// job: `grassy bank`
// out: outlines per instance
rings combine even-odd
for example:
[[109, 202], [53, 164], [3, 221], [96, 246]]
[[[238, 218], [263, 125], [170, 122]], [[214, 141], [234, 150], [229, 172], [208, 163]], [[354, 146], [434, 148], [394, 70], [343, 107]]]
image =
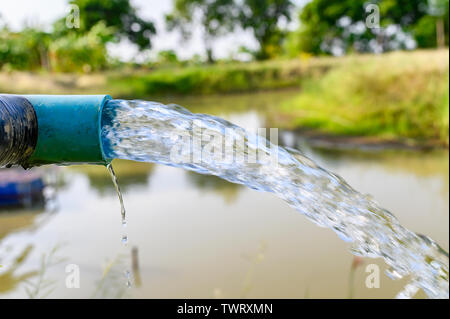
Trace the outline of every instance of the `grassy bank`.
[[449, 142], [449, 79], [448, 50], [440, 51], [398, 52], [377, 56], [371, 55], [346, 58], [344, 62], [329, 71], [322, 77], [307, 80], [303, 82], [301, 94], [283, 104], [273, 112], [274, 125], [291, 129], [308, 128], [317, 132], [334, 135], [377, 137], [382, 140], [404, 139], [420, 143], [426, 141], [448, 146]]
[[304, 79], [320, 76], [340, 62], [336, 59], [330, 58], [303, 58], [303, 59], [245, 63], [233, 63], [212, 65], [194, 66], [182, 68], [162, 68], [154, 70], [147, 70], [143, 69], [131, 70], [113, 71], [97, 74], [84, 75], [80, 74], [64, 74], [30, 73], [22, 72], [0, 73], [0, 92], [12, 93], [81, 94], [107, 92], [115, 97], [122, 98], [144, 98], [168, 95], [203, 95], [248, 92], [262, 90], [270, 90], [291, 87], [298, 87]]
[[307, 58], [300, 60], [262, 62], [198, 66], [178, 69], [163, 69], [150, 72], [136, 72], [128, 74], [111, 74], [108, 79], [108, 86], [119, 95], [127, 97], [136, 96], [148, 96], [174, 94], [181, 95], [202, 95], [236, 93], [264, 90], [271, 90], [299, 86], [304, 79], [320, 76], [335, 65], [336, 61], [332, 59]]

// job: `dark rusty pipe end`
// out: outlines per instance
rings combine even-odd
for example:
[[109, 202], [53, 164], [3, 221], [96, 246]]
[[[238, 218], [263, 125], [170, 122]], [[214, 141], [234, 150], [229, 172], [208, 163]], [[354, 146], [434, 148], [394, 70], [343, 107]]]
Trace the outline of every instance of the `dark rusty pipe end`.
[[23, 165], [26, 161], [33, 153], [37, 145], [38, 131], [38, 124], [36, 114], [33, 106], [26, 98], [14, 95], [0, 95], [0, 167], [9, 167], [15, 165]]

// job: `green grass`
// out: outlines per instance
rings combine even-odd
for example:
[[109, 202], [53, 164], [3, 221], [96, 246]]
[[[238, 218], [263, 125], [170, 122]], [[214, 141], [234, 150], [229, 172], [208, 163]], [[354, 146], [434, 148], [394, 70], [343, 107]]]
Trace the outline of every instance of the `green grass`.
[[302, 92], [296, 97], [286, 102], [279, 108], [274, 111], [275, 125], [292, 129], [307, 128], [323, 133], [350, 136], [369, 136], [387, 140], [396, 139], [405, 139], [433, 141], [448, 146], [449, 142], [449, 83], [448, 50], [439, 51], [399, 52], [378, 56], [370, 55], [349, 57], [322, 77], [308, 80], [303, 83]]
[[148, 71], [109, 74], [107, 81], [108, 88], [117, 95], [123, 97], [144, 97], [169, 94], [182, 95], [202, 95], [245, 92], [263, 90], [270, 90], [298, 86], [303, 80], [316, 74], [323, 74], [330, 66], [332, 59], [310, 59], [310, 61], [293, 60], [289, 61], [274, 61], [254, 63], [239, 63], [199, 66], [180, 68], [170, 68]]
[[182, 67], [170, 67], [151, 70], [147, 69], [128, 69], [81, 75], [76, 74], [17, 72], [0, 72], [0, 91], [7, 93], [75, 94], [88, 94], [102, 92], [107, 92], [117, 98], [147, 98], [156, 96], [175, 95], [202, 95], [251, 92], [262, 90], [271, 90], [290, 87], [298, 87], [304, 79], [318, 76], [323, 74], [337, 63], [335, 58], [317, 58], [305, 57], [301, 59], [243, 63], [228, 63]]

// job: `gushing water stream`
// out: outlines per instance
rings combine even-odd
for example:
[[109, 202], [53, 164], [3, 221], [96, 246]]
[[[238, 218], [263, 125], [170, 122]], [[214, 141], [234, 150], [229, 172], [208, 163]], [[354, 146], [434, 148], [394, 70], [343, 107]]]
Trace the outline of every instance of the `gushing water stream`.
[[319, 226], [333, 229], [341, 239], [351, 243], [351, 252], [356, 255], [375, 258], [382, 257], [390, 268], [387, 274], [394, 279], [410, 276], [410, 282], [397, 297], [410, 299], [420, 287], [431, 298], [449, 298], [448, 254], [433, 240], [423, 235], [417, 234], [401, 226], [395, 216], [379, 206], [369, 197], [354, 190], [340, 177], [318, 166], [315, 162], [298, 152], [286, 150], [273, 144], [257, 134], [250, 133], [235, 125], [220, 118], [203, 114], [194, 114], [179, 106], [140, 101], [111, 100], [105, 105], [102, 117], [102, 137], [104, 152], [107, 157], [158, 163], [182, 168], [204, 174], [216, 175], [231, 182], [245, 185], [253, 189], [274, 193]]

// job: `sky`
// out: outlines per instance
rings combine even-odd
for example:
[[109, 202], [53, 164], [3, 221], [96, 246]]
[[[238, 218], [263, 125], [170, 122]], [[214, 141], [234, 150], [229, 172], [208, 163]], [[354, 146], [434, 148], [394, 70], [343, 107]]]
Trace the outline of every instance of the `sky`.
[[[168, 32], [165, 27], [164, 16], [172, 10], [172, 0], [131, 0], [132, 5], [135, 6], [140, 17], [150, 19], [155, 23], [158, 33], [152, 40], [153, 48], [146, 54], [153, 56], [158, 52], [162, 50], [173, 49], [181, 59], [186, 59], [191, 57], [195, 54], [199, 54], [204, 57], [204, 46], [202, 40], [201, 27], [195, 27], [193, 31], [193, 37], [188, 41], [184, 41], [178, 32]], [[52, 23], [59, 18], [66, 15], [69, 11], [68, 0], [0, 0], [0, 21], [6, 22], [9, 27], [14, 30], [19, 30], [26, 24], [33, 26], [41, 26], [45, 29], [49, 29]], [[213, 45], [214, 53], [216, 58], [227, 58], [231, 56], [238, 58], [237, 53], [239, 47], [244, 46], [255, 50], [258, 46], [250, 31], [239, 30], [231, 34], [216, 40]], [[130, 60], [135, 59], [138, 61], [144, 59], [146, 56], [139, 55], [136, 47], [127, 41], [123, 41], [118, 44], [113, 44], [108, 47], [110, 54], [123, 60]], [[294, 3], [299, 4], [304, 3], [306, 0], [294, 0]]]

